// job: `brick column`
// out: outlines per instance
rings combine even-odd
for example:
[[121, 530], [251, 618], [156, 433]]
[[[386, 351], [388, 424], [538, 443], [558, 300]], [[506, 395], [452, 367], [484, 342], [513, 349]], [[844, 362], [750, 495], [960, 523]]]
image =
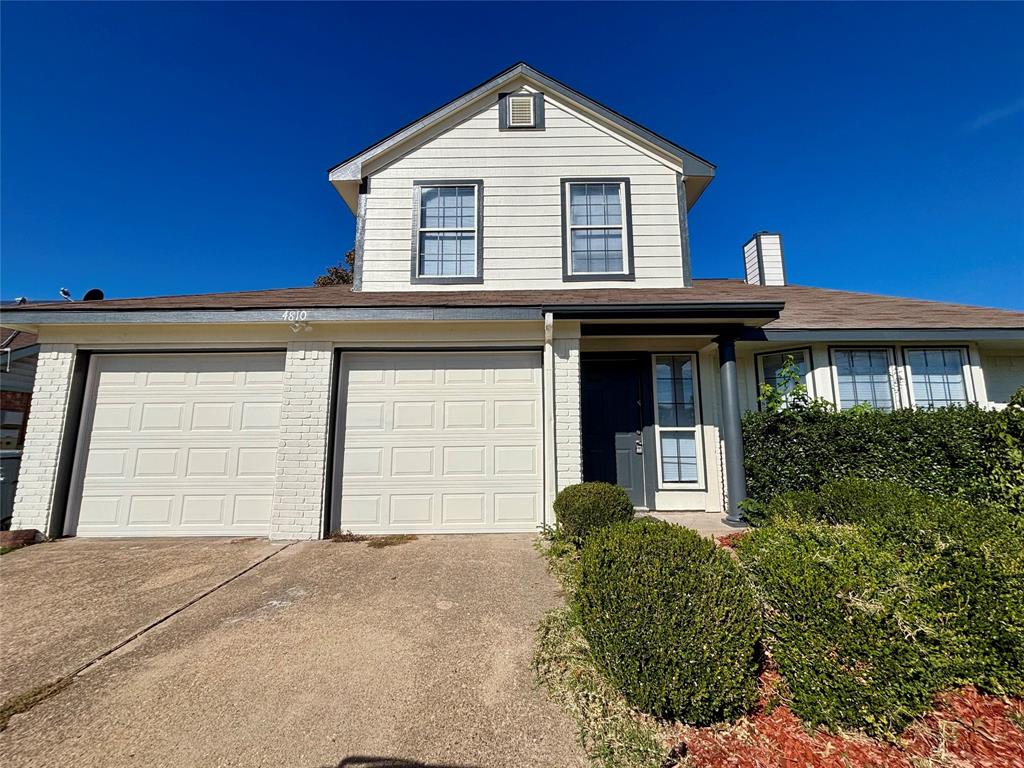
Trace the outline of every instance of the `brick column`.
[[557, 491], [571, 485], [582, 481], [582, 457], [580, 403], [580, 342], [578, 327], [572, 335], [557, 332], [553, 342], [554, 356], [555, 416], [555, 444]]
[[331, 342], [293, 342], [288, 345], [282, 402], [280, 438], [276, 467], [276, 478], [270, 532], [272, 539], [314, 539], [320, 537], [326, 500], [324, 496], [329, 418], [332, 378], [333, 346]]
[[31, 410], [29, 415], [15, 499], [12, 529], [36, 529], [47, 535], [52, 510], [58, 465], [62, 447], [75, 354], [75, 346], [68, 344], [42, 344], [38, 356]]

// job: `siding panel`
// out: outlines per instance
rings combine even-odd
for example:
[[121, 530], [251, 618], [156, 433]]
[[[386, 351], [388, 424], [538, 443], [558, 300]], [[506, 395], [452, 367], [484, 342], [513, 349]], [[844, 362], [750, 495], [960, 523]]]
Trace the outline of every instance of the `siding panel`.
[[[366, 200], [362, 286], [365, 291], [556, 288], [562, 285], [561, 177], [629, 177], [631, 189], [635, 283], [599, 282], [576, 284], [585, 287], [682, 287], [676, 171], [547, 98], [545, 131], [499, 132], [497, 104], [493, 104], [373, 174]], [[412, 285], [409, 277], [413, 212], [413, 182], [420, 179], [484, 179], [484, 286]]]

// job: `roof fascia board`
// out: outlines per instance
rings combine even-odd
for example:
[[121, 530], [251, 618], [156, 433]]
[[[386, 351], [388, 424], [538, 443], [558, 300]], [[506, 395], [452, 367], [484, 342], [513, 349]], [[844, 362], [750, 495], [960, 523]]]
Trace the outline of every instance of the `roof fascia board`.
[[668, 153], [657, 147], [655, 151], [649, 147], [648, 142], [640, 142], [633, 140], [631, 132], [627, 133], [621, 130], [615, 130], [604, 121], [596, 119], [589, 114], [575, 107], [573, 100], [555, 98], [554, 100], [560, 108], [594, 128], [638, 151], [650, 158], [667, 166], [673, 171], [685, 173], [684, 162], [678, 153]]
[[615, 111], [575, 90], [565, 84], [524, 64], [525, 75], [534, 81], [544, 89], [549, 89], [556, 92], [571, 102], [576, 103], [625, 131], [643, 140], [671, 156], [682, 161], [684, 176], [715, 176], [715, 166], [708, 161], [656, 134]]
[[775, 329], [767, 328], [747, 331], [739, 340], [748, 341], [815, 342], [845, 342], [860, 341], [875, 342], [928, 341], [932, 340], [951, 341], [967, 341], [1024, 340], [1024, 328], [1009, 328], [984, 327], [980, 328], [932, 329], [913, 328], [873, 329]]
[[[19, 313], [19, 324], [30, 325], [173, 324], [252, 324], [273, 323], [283, 325], [292, 324], [282, 318], [283, 308], [241, 310], [147, 310], [49, 311], [41, 310]], [[477, 320], [538, 320], [543, 318], [538, 307], [349, 307], [312, 309], [306, 310], [305, 322], [384, 321]]]
[[519, 77], [526, 79], [543, 90], [548, 90], [560, 95], [569, 102], [577, 105], [680, 162], [684, 176], [715, 176], [715, 166], [702, 158], [667, 140], [609, 108], [521, 62], [488, 81], [394, 133], [355, 156], [330, 169], [329, 178], [331, 182], [357, 182], [365, 175], [364, 166], [370, 160], [394, 149], [433, 124], [450, 116], [493, 92], [497, 92]]
[[362, 166], [364, 162], [390, 150], [414, 136], [427, 127], [457, 112], [493, 91], [501, 88], [520, 75], [523, 65], [519, 64], [511, 68], [401, 129], [356, 155], [331, 169], [328, 176], [331, 181], [358, 181], [363, 177]]

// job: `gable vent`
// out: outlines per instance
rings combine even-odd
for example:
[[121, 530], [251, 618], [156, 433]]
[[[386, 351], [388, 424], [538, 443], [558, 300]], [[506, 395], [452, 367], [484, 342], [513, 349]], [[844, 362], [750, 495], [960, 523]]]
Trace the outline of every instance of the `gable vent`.
[[534, 99], [532, 94], [525, 95], [516, 95], [508, 97], [509, 123], [509, 127], [533, 127], [535, 123], [534, 110]]

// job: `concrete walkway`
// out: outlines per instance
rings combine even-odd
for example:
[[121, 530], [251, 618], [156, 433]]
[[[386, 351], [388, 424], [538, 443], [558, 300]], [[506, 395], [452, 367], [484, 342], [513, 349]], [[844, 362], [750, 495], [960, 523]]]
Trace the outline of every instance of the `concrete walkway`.
[[[286, 547], [88, 668], [69, 685], [13, 719], [0, 737], [0, 755], [5, 766], [296, 766], [370, 768], [389, 766], [583, 766], [569, 718], [536, 687], [530, 668], [534, 628], [542, 614], [562, 601], [528, 535], [429, 536], [380, 550], [363, 543], [307, 542]], [[265, 557], [274, 546], [266, 542], [108, 542], [78, 540], [42, 545], [4, 555], [0, 563], [3, 592], [3, 648], [15, 654], [3, 677], [5, 690], [43, 684], [104, 645], [171, 611], [232, 569], [219, 566], [232, 559], [236, 574]], [[82, 602], [108, 621], [64, 620], [64, 611]], [[139, 594], [164, 595], [167, 600], [142, 600]], [[139, 590], [140, 578], [153, 588]], [[60, 594], [59, 605], [45, 603]]]

